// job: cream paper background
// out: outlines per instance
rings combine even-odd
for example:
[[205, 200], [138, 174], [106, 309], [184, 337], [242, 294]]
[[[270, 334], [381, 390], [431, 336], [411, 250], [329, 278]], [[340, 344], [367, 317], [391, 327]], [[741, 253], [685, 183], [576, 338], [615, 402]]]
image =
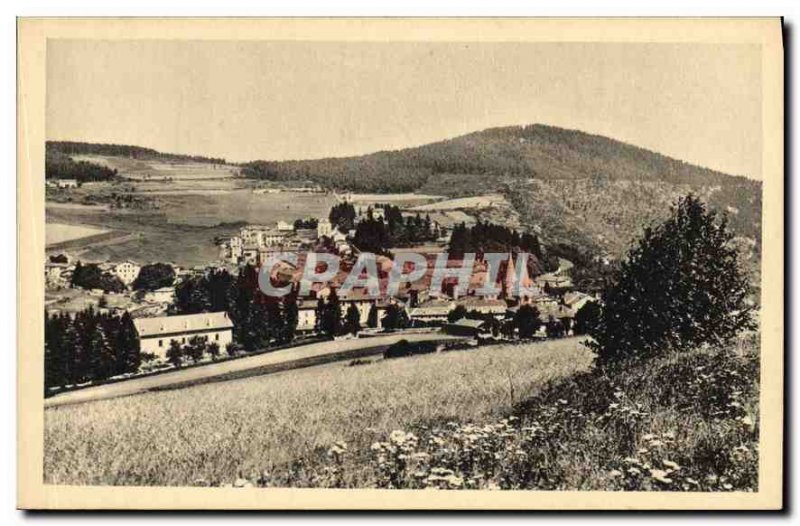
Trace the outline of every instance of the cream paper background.
[[[424, 19], [19, 19], [18, 24], [18, 380], [18, 507], [45, 509], [778, 509], [782, 503], [783, 361], [783, 53], [780, 19], [577, 19]], [[762, 46], [763, 210], [761, 408], [759, 491], [754, 493], [471, 491], [440, 492], [400, 490], [252, 489], [83, 486], [59, 486], [43, 484], [43, 391], [44, 205], [45, 77], [46, 39], [165, 39], [205, 40], [373, 41], [580, 42], [750, 43]]]

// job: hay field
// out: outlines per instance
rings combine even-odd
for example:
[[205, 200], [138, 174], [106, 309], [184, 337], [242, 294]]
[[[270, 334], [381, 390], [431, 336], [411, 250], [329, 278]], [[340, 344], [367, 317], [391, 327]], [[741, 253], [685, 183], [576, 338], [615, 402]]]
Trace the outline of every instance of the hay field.
[[115, 156], [93, 155], [73, 155], [72, 158], [76, 161], [86, 161], [101, 165], [118, 170], [119, 174], [130, 179], [141, 180], [152, 178], [156, 179], [166, 177], [178, 180], [195, 180], [229, 178], [237, 175], [239, 170], [236, 166], [224, 164], [216, 164], [185, 161], [167, 161], [152, 159], [138, 159]]
[[47, 222], [45, 230], [45, 245], [47, 246], [66, 242], [106, 233], [110, 230], [107, 229], [79, 225], [54, 223]]
[[[325, 452], [335, 441], [344, 441], [353, 449], [369, 450], [369, 445], [393, 430], [420, 424], [450, 421], [467, 422], [501, 415], [548, 383], [587, 368], [593, 357], [575, 338], [531, 344], [499, 346], [378, 362], [352, 367], [339, 363], [278, 374], [46, 410], [45, 419], [44, 480], [51, 484], [179, 485], [219, 483], [272, 470], [303, 469], [325, 462]], [[348, 470], [349, 484], [366, 484], [372, 475], [358, 463]]]

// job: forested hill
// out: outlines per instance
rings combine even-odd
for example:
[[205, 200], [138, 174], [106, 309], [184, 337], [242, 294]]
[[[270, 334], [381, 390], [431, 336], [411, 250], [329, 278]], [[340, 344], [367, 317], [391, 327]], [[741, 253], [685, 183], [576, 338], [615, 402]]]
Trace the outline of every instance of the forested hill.
[[227, 161], [222, 158], [215, 158], [196, 155], [189, 155], [166, 153], [143, 147], [130, 145], [77, 142], [65, 141], [46, 141], [46, 150], [47, 154], [62, 154], [67, 156], [80, 155], [95, 155], [155, 160], [223, 164]]
[[679, 184], [721, 185], [748, 181], [696, 166], [650, 151], [605, 137], [567, 129], [535, 124], [530, 126], [494, 128], [423, 146], [394, 151], [386, 151], [355, 157], [280, 162], [256, 161], [244, 165], [243, 174], [252, 177], [279, 180], [307, 179], [329, 187], [359, 191], [409, 191], [418, 189], [427, 184], [435, 184], [437, 178], [461, 174], [467, 178], [478, 175], [501, 177], [571, 180], [602, 176], [613, 180], [656, 181]]
[[730, 222], [739, 235], [760, 245], [761, 215], [761, 183], [741, 176], [733, 176], [687, 163], [641, 148], [602, 136], [537, 124], [528, 126], [494, 128], [423, 146], [354, 157], [282, 162], [256, 161], [243, 165], [242, 175], [273, 180], [306, 180], [334, 189], [368, 192], [398, 192], [415, 191], [457, 197], [500, 191], [509, 199], [526, 227], [541, 234], [543, 240], [550, 244], [563, 243], [617, 256], [624, 254], [631, 241], [640, 235], [643, 226], [666, 215], [676, 198], [691, 192], [699, 195], [715, 209], [728, 215]]

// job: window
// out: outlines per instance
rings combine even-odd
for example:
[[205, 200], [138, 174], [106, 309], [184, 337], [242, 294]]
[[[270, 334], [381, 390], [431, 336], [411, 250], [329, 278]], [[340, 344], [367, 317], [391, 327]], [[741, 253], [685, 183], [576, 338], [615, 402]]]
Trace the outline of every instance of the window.
[[186, 339], [184, 336], [181, 340], [181, 343], [186, 343]]
[[158, 347], [163, 347], [163, 340], [159, 339], [158, 342]]
[[219, 333], [215, 334], [215, 340], [218, 341], [219, 339], [219, 334], [217, 334]]

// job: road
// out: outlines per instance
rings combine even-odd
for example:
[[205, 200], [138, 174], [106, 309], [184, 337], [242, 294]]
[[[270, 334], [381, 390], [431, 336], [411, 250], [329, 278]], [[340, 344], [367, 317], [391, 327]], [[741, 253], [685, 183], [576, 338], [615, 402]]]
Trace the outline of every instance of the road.
[[221, 381], [266, 374], [342, 360], [383, 353], [386, 347], [402, 339], [412, 342], [424, 341], [462, 339], [440, 333], [399, 333], [363, 338], [321, 342], [295, 347], [288, 349], [178, 370], [150, 376], [101, 385], [63, 393], [45, 399], [45, 408], [49, 408], [132, 395], [153, 391], [186, 387], [202, 383]]

